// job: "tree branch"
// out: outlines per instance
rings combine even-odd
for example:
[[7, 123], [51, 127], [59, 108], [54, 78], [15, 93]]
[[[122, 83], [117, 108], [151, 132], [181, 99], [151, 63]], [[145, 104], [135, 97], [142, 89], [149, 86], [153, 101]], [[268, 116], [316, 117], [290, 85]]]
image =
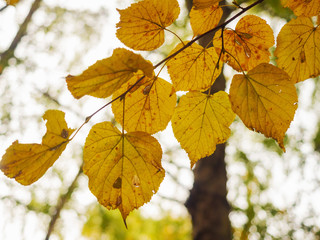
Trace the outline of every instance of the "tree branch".
[[13, 57], [14, 57], [14, 51], [15, 51], [23, 36], [26, 35], [28, 26], [31, 21], [31, 19], [33, 15], [38, 9], [42, 0], [35, 0], [32, 5], [28, 14], [22, 24], [21, 24], [19, 29], [9, 47], [7, 50], [0, 54], [0, 75], [1, 75], [5, 67], [9, 66], [8, 65], [9, 60]]
[[1, 8], [0, 7], [0, 12], [6, 9], [9, 5], [8, 4], [6, 5]]
[[45, 238], [45, 240], [49, 240], [50, 237], [52, 232], [53, 232], [55, 225], [57, 221], [60, 216], [60, 213], [63, 208], [70, 198], [72, 194], [77, 187], [77, 182], [79, 177], [82, 173], [82, 165], [70, 186], [68, 188], [67, 192], [64, 194], [60, 196], [57, 206], [56, 206], [54, 214], [51, 216], [51, 220], [48, 227], [47, 234]]

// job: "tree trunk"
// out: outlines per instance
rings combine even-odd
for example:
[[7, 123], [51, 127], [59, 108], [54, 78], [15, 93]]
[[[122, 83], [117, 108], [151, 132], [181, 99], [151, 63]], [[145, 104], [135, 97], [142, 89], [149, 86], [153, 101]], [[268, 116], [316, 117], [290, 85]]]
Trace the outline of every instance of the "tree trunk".
[[[193, 240], [230, 240], [232, 237], [231, 230], [231, 226], [229, 218], [230, 206], [227, 200], [227, 190], [226, 186], [227, 178], [225, 160], [225, 144], [219, 144], [214, 152], [211, 156], [198, 160], [194, 169], [194, 182], [193, 187], [190, 192], [190, 195], [185, 204], [192, 218], [193, 234]], [[212, 86], [213, 93], [225, 89], [225, 79], [222, 73]], [[204, 46], [211, 40], [213, 36], [210, 36], [206, 39], [201, 39], [200, 44]], [[229, 15], [231, 11], [225, 11], [221, 21], [224, 21]], [[189, 11], [193, 0], [186, 0], [186, 3], [189, 9]]]

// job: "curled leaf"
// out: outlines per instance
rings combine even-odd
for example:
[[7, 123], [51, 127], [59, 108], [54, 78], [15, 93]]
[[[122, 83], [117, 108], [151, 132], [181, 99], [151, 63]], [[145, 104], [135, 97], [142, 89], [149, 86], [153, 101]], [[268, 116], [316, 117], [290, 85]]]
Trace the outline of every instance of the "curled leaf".
[[179, 14], [180, 10], [177, 0], [144, 0], [137, 3], [134, 3], [126, 9], [118, 11], [120, 15], [120, 21], [117, 25], [118, 29], [116, 34], [119, 40], [127, 46], [135, 50], [153, 50], [161, 46], [164, 41], [164, 29], [175, 21]]
[[135, 73], [141, 70], [146, 76], [151, 77], [153, 76], [153, 65], [141, 56], [123, 48], [118, 48], [113, 51], [113, 53], [111, 57], [98, 61], [78, 76], [67, 76], [66, 79], [69, 90], [75, 98], [79, 99], [85, 95], [89, 95], [100, 98], [106, 98], [112, 94], [133, 77]]
[[44, 114], [43, 119], [48, 121], [46, 122], [47, 131], [42, 140], [42, 144], [22, 144], [16, 141], [7, 149], [0, 163], [0, 169], [5, 175], [11, 178], [15, 178], [16, 181], [24, 185], [29, 185], [33, 183], [43, 176], [46, 171], [51, 167], [65, 149], [69, 141], [70, 136], [74, 130], [69, 128], [68, 127], [64, 119], [64, 113], [57, 110], [49, 110]]
[[157, 191], [165, 175], [164, 170], [161, 165], [162, 152], [161, 147], [157, 140], [148, 134], [143, 132], [132, 132], [123, 134], [109, 122], [103, 122], [93, 126], [86, 140], [84, 151], [84, 163], [83, 170], [89, 179], [89, 187], [91, 191], [97, 198], [100, 203], [109, 209], [119, 209], [124, 220], [132, 210], [137, 209], [145, 203], [149, 202], [151, 198]]

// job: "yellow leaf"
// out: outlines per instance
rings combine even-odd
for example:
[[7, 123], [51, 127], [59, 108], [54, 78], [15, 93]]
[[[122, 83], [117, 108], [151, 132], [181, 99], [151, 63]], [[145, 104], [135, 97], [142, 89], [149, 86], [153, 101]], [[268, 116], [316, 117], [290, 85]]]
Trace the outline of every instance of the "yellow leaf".
[[[219, 67], [217, 64], [219, 57], [214, 49], [215, 48], [204, 48], [194, 42], [191, 46], [185, 49], [174, 57], [168, 61], [167, 66], [173, 85], [176, 91], [183, 90], [181, 91], [198, 90], [205, 90], [209, 88], [214, 82], [219, 75], [221, 71], [222, 67], [222, 61], [219, 61]], [[184, 45], [181, 43], [176, 46], [170, 54], [171, 54], [179, 50]]]
[[[238, 71], [247, 71], [253, 68], [261, 63], [270, 61], [270, 55], [269, 48], [274, 45], [274, 38], [272, 29], [270, 27], [266, 22], [266, 21], [257, 16], [253, 15], [247, 15], [240, 19], [236, 26], [236, 30], [224, 30], [223, 34], [224, 48], [226, 52], [224, 56], [224, 61], [233, 68]], [[218, 31], [215, 35], [213, 43], [214, 47], [216, 48], [218, 53], [220, 53], [222, 44], [221, 31]]]
[[5, 0], [8, 5], [16, 5], [19, 1], [20, 0]]
[[53, 164], [58, 158], [66, 147], [70, 136], [74, 130], [69, 128], [68, 127], [64, 119], [64, 113], [57, 110], [49, 110], [44, 114], [43, 119], [48, 121], [46, 122], [47, 131], [42, 140], [42, 144], [21, 144], [16, 140], [6, 151], [0, 163], [0, 168], [7, 177], [14, 178], [18, 182], [24, 185], [28, 185], [38, 180]]
[[304, 17], [300, 17], [292, 20], [283, 26], [277, 38], [277, 46], [275, 52], [276, 59], [278, 66], [287, 72], [294, 82], [299, 82], [312, 77], [320, 75], [320, 26], [314, 27], [314, 26], [310, 18]]
[[216, 144], [224, 143], [229, 137], [231, 132], [229, 128], [235, 117], [235, 115], [232, 110], [228, 95], [226, 92], [221, 91], [211, 96], [200, 92], [189, 92], [184, 96], [182, 96], [176, 109], [172, 119], [172, 126], [175, 137], [180, 143], [182, 148], [187, 152], [191, 162], [191, 167], [201, 158], [211, 155], [216, 150]]
[[78, 76], [73, 76], [69, 75], [66, 79], [69, 90], [75, 98], [79, 99], [85, 95], [89, 95], [100, 98], [105, 98], [111, 95], [132, 77], [137, 70], [142, 70], [145, 75], [149, 77], [153, 77], [153, 66], [150, 62], [145, 60], [142, 56], [122, 48], [118, 48], [113, 51], [113, 55], [111, 57], [98, 61]]
[[270, 64], [262, 63], [250, 71], [245, 75], [239, 74], [234, 76], [232, 82], [230, 89], [230, 98], [233, 110], [240, 118], [247, 127], [252, 130], [263, 133], [267, 137], [273, 137], [284, 151], [283, 139], [287, 130], [289, 127], [292, 120], [293, 120], [298, 100], [295, 85], [290, 79], [287, 73], [280, 69]]
[[177, 0], [144, 0], [137, 3], [134, 3], [126, 9], [122, 10], [118, 10], [120, 14], [120, 21], [117, 25], [118, 29], [116, 35], [120, 41], [129, 47], [135, 50], [153, 50], [161, 46], [164, 41], [164, 29], [175, 21], [179, 14], [180, 10]]
[[296, 16], [303, 16], [310, 17], [318, 15], [320, 12], [320, 1], [318, 0], [287, 0], [286, 2], [285, 0], [284, 6], [289, 8], [293, 11]]
[[103, 122], [93, 126], [86, 140], [84, 148], [84, 162], [83, 171], [89, 178], [89, 187], [91, 191], [97, 198], [100, 203], [109, 209], [119, 209], [124, 220], [131, 211], [138, 208], [151, 199], [152, 195], [156, 193], [165, 175], [164, 170], [161, 165], [162, 152], [161, 147], [157, 140], [148, 134], [143, 132], [134, 132], [123, 134], [109, 122]]
[[192, 8], [190, 14], [190, 22], [194, 35], [194, 36], [203, 34], [204, 33], [212, 29], [217, 26], [220, 20], [223, 13], [223, 12], [222, 8], [217, 4], [215, 4], [207, 8], [201, 9], [195, 9], [195, 7]]
[[193, 0], [193, 5], [195, 9], [203, 9], [211, 6], [223, 0]]
[[[116, 121], [122, 124], [123, 122], [123, 111], [125, 111], [124, 127], [126, 131], [130, 132], [135, 131], [143, 131], [152, 134], [165, 129], [173, 114], [176, 103], [176, 94], [171, 94], [172, 85], [161, 78], [156, 77], [154, 78], [145, 78], [144, 84], [139, 84], [134, 91], [127, 93], [125, 99], [121, 101], [119, 100], [112, 103], [112, 108]], [[113, 95], [113, 99], [117, 97], [128, 90], [140, 77], [139, 75], [134, 77]], [[123, 103], [125, 103], [125, 108], [123, 108]]]

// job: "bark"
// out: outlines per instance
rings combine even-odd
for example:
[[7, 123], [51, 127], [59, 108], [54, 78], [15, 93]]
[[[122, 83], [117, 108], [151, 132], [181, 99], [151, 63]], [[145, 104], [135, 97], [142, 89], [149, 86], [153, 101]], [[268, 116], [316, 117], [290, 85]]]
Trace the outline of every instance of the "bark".
[[[227, 178], [225, 160], [225, 144], [219, 144], [211, 156], [201, 159], [198, 161], [194, 170], [194, 182], [193, 187], [190, 192], [190, 195], [185, 204], [192, 218], [193, 234], [193, 240], [230, 240], [232, 237], [230, 219], [229, 221], [230, 206], [227, 200], [227, 190], [226, 186]], [[212, 86], [213, 93], [225, 89], [225, 79], [222, 73]], [[212, 35], [200, 40], [200, 44], [204, 46], [212, 39], [213, 35]], [[230, 11], [226, 11], [222, 19], [223, 22], [230, 15]], [[186, 0], [189, 11], [192, 1], [190, 0]]]

